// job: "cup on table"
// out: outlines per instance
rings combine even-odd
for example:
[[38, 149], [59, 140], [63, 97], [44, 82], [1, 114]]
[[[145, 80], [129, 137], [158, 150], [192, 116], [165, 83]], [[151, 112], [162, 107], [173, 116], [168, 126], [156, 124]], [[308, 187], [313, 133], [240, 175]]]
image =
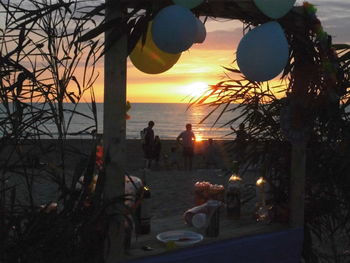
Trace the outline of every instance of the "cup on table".
[[208, 208], [209, 212], [209, 222], [208, 226], [206, 230], [206, 236], [209, 237], [216, 237], [219, 235], [220, 229], [220, 209], [222, 202], [215, 200], [209, 200], [207, 203]]

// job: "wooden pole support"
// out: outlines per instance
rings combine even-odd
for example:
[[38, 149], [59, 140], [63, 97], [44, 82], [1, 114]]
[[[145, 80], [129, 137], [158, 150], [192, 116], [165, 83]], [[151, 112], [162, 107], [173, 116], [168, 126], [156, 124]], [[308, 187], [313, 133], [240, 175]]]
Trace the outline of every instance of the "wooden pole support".
[[[109, 47], [105, 54], [104, 61], [104, 106], [103, 135], [105, 154], [105, 170], [106, 172], [104, 186], [104, 198], [108, 200], [124, 194], [124, 174], [126, 146], [126, 122], [125, 118], [126, 108], [126, 74], [127, 52], [127, 35], [122, 36], [119, 40], [112, 43], [113, 36], [109, 30], [105, 34], [105, 47]], [[121, 209], [123, 205], [123, 200], [118, 203], [110, 207], [108, 211], [109, 214], [117, 214], [117, 216], [113, 216], [110, 221], [109, 234], [110, 244], [109, 252], [106, 256], [106, 262], [116, 262], [123, 252], [124, 228], [124, 221], [121, 214]], [[118, 6], [114, 0], [106, 0], [106, 21], [110, 20], [119, 16], [120, 17], [122, 13]]]
[[289, 200], [289, 225], [292, 227], [302, 227], [304, 224], [304, 207], [305, 185], [305, 177], [306, 151], [306, 143], [292, 143], [291, 166], [291, 175], [290, 179]]

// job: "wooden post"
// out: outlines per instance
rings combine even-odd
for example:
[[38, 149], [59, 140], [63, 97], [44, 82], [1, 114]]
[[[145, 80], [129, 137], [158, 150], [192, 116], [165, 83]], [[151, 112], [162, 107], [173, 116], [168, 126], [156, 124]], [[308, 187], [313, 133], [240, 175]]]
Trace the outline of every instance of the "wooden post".
[[[127, 35], [123, 36], [117, 41], [111, 45], [112, 38], [111, 31], [105, 32], [105, 46], [110, 46], [104, 57], [104, 110], [103, 135], [105, 154], [105, 164], [106, 174], [104, 186], [104, 198], [107, 200], [124, 194], [124, 177], [126, 138], [126, 123], [125, 119], [126, 107], [126, 73], [127, 51]], [[109, 214], [118, 214], [110, 222], [109, 234], [110, 244], [109, 253], [107, 254], [106, 262], [116, 262], [123, 252], [124, 228], [124, 221], [120, 212], [123, 204], [121, 200], [120, 203], [115, 205], [108, 210]], [[121, 16], [121, 10], [117, 9], [116, 1], [112, 0], [106, 0], [106, 21]]]
[[302, 227], [304, 224], [304, 207], [305, 185], [305, 177], [306, 153], [305, 151], [306, 147], [306, 143], [302, 142], [303, 143], [292, 143], [291, 164], [291, 173], [289, 195], [289, 215], [290, 213], [289, 222], [290, 227]]
[[[306, 167], [306, 149], [308, 138], [307, 133], [304, 133], [303, 138], [301, 138], [297, 141], [292, 140], [291, 145], [291, 169], [289, 191], [289, 225], [292, 227], [304, 227], [305, 191]], [[308, 89], [312, 81], [311, 76], [314, 76], [310, 71], [313, 67], [312, 61], [309, 61], [310, 57], [306, 54], [308, 50], [304, 48], [303, 41], [295, 38], [294, 43], [295, 60], [294, 81], [292, 88], [292, 93], [290, 94], [291, 104], [294, 105], [292, 113], [294, 119], [298, 119], [294, 123], [301, 133], [312, 120], [305, 118], [307, 108], [309, 103]], [[306, 40], [308, 36], [307, 22], [303, 16], [299, 16], [295, 23], [295, 25], [299, 27], [300, 32], [305, 35]]]

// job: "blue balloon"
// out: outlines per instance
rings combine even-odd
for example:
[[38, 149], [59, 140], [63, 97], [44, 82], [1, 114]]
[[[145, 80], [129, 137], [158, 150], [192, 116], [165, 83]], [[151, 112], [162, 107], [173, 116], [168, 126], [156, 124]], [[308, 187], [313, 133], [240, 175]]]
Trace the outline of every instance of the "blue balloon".
[[277, 76], [285, 67], [288, 61], [289, 55], [289, 46], [283, 30], [279, 23], [273, 21], [264, 24], [255, 28], [246, 34], [241, 40], [237, 49], [237, 62], [240, 70], [249, 80], [258, 82], [270, 80]]
[[176, 5], [171, 5], [161, 10], [156, 16], [153, 21], [152, 28], [152, 32], [153, 40], [157, 47], [165, 52], [175, 54], [180, 53], [190, 48], [192, 45], [194, 43], [197, 31], [197, 20], [193, 13], [188, 9], [184, 7]]

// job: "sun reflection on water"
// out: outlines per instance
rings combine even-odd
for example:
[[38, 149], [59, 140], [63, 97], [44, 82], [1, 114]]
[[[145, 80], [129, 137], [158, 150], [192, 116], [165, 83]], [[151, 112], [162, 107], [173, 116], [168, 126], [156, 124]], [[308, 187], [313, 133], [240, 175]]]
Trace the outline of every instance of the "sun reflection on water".
[[200, 142], [204, 140], [203, 136], [201, 135], [196, 135], [196, 142]]

